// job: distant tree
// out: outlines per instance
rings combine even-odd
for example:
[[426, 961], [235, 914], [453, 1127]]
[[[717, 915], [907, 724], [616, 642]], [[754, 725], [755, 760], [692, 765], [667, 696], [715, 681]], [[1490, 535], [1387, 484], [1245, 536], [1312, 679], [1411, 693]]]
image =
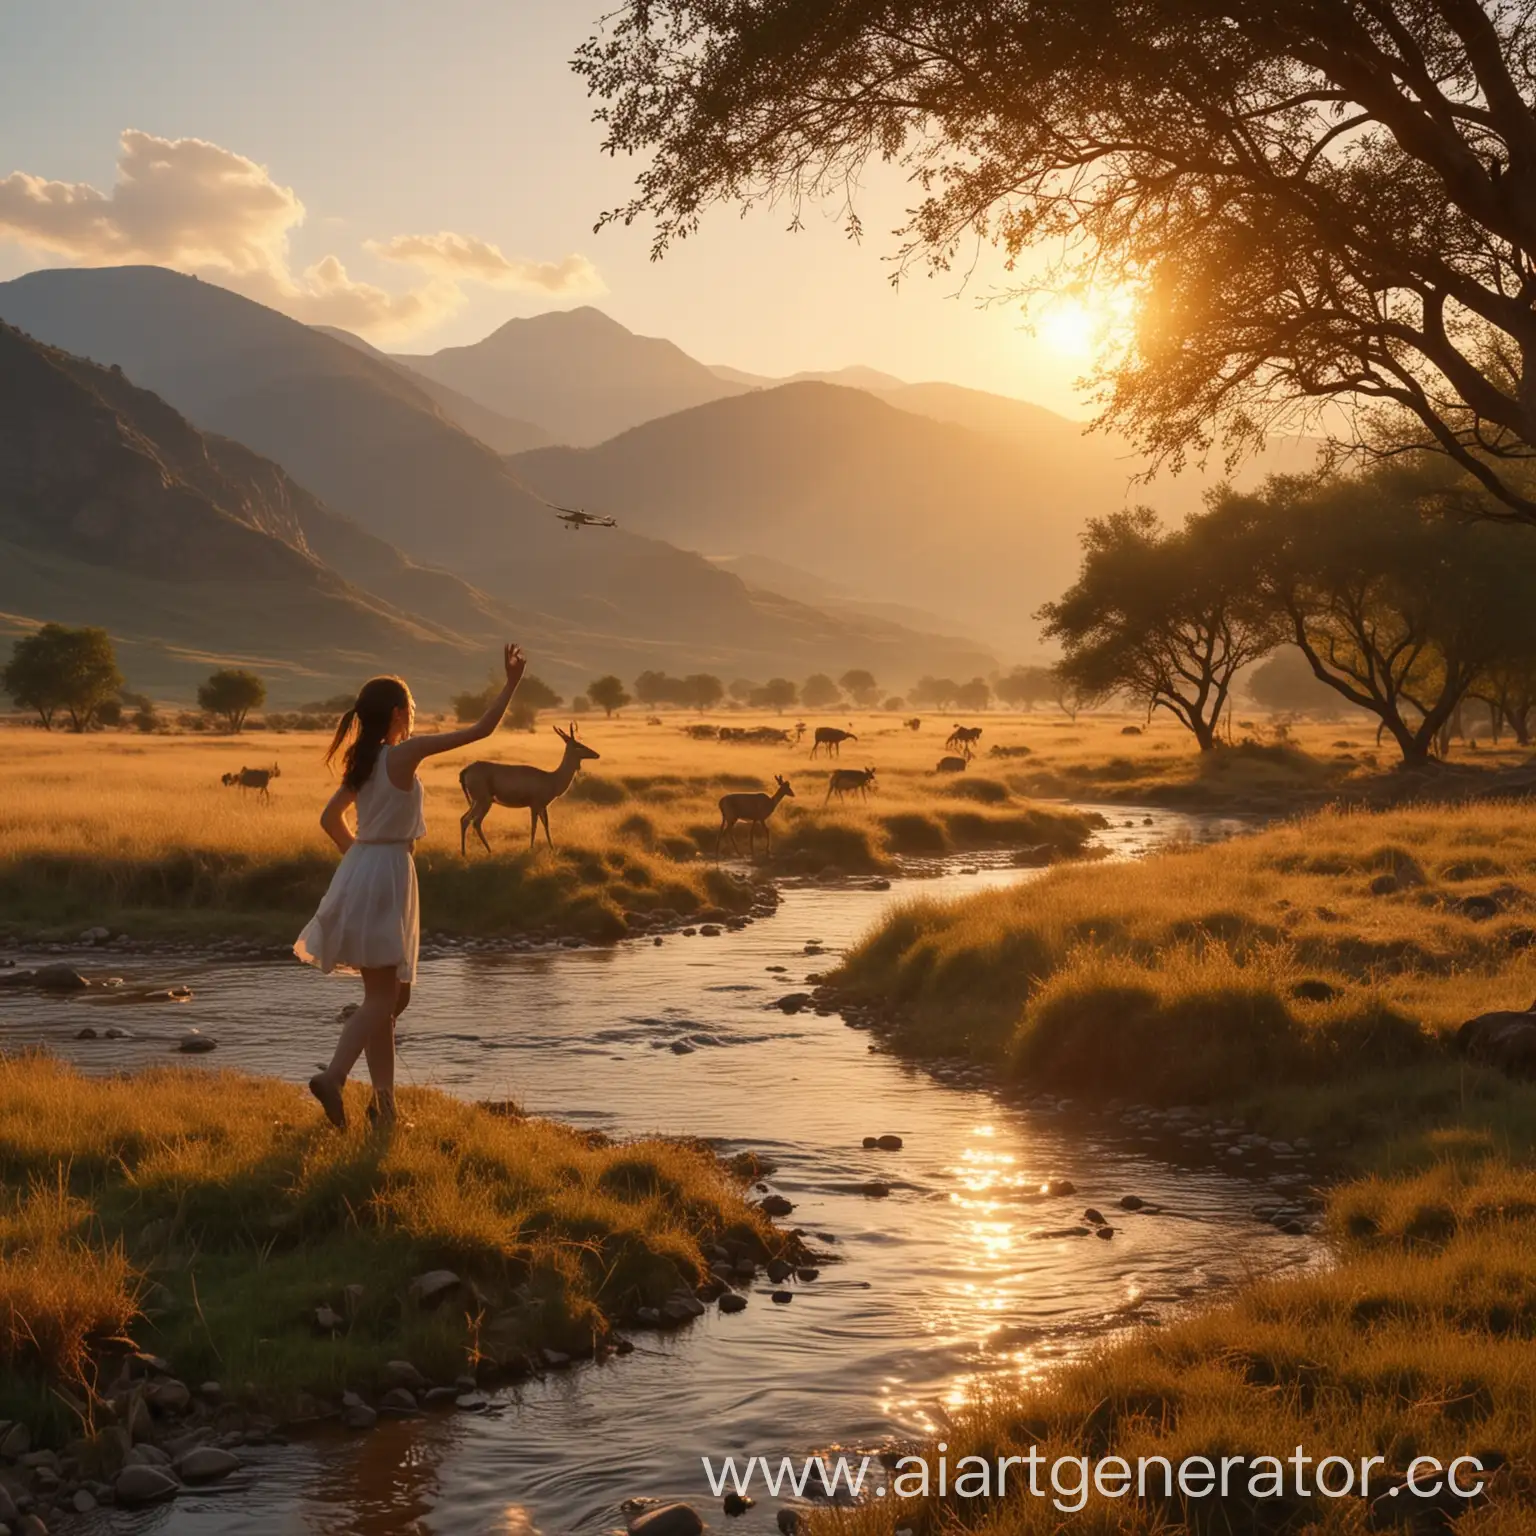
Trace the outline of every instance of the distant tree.
[[728, 693], [731, 699], [737, 703], [744, 705], [749, 703], [752, 696], [757, 690], [760, 685], [752, 680], [743, 678], [737, 678], [732, 680], [728, 686]]
[[1337, 719], [1341, 712], [1342, 701], [1337, 691], [1317, 678], [1304, 654], [1295, 645], [1285, 645], [1250, 671], [1244, 680], [1247, 692], [1256, 705], [1274, 713], [1316, 716], [1322, 719]]
[[1349, 702], [1375, 715], [1397, 744], [1406, 765], [1426, 763], [1476, 680], [1497, 665], [1536, 655], [1536, 546], [1528, 532], [1484, 520], [1468, 525], [1446, 510], [1464, 511], [1468, 490], [1442, 459], [1393, 461], [1366, 474], [1330, 480], [1274, 479], [1255, 495], [1224, 494], [1199, 521], [1231, 545], [1235, 563], [1252, 572], [1317, 677]]
[[828, 675], [817, 673], [807, 678], [800, 691], [800, 701], [809, 709], [824, 709], [840, 702], [842, 695], [838, 686]]
[[725, 686], [720, 678], [711, 674], [698, 673], [690, 675], [683, 680], [683, 691], [689, 706], [702, 713], [715, 707], [725, 698]]
[[798, 700], [798, 689], [792, 681], [784, 678], [773, 678], [752, 692], [748, 701], [753, 708], [772, 709], [779, 713], [795, 705]]
[[[500, 690], [501, 685], [492, 683], [479, 690], [455, 694], [449, 702], [457, 722], [467, 724], [479, 720], [485, 713], [491, 701]], [[345, 707], [352, 705], [350, 699]]]
[[243, 669], [221, 669], [212, 674], [197, 690], [197, 701], [200, 708], [220, 721], [226, 730], [236, 734], [242, 729], [249, 711], [262, 705], [266, 697], [265, 683], [255, 674]]
[[631, 702], [630, 696], [625, 690], [622, 682], [617, 676], [610, 674], [596, 679], [588, 685], [586, 692], [594, 705], [604, 710], [605, 716], [610, 717], [617, 711], [621, 710]]
[[996, 685], [997, 698], [1004, 703], [1031, 711], [1037, 703], [1053, 699], [1057, 683], [1050, 667], [1036, 666], [1017, 666], [999, 679]]
[[593, 707], [591, 699], [585, 694], [577, 694], [572, 698], [570, 706], [572, 714], [583, 715], [591, 712]]
[[946, 709], [953, 704], [960, 690], [960, 685], [954, 679], [923, 676], [909, 692], [909, 702], [916, 707]]
[[1074, 723], [1085, 702], [1080, 686], [1069, 676], [1059, 669], [1053, 669], [1054, 686], [1052, 698], [1057, 707]]
[[[513, 703], [504, 720], [507, 729], [532, 729], [540, 710], [558, 708], [563, 702], [563, 697], [537, 676], [526, 674], [520, 682]], [[502, 683], [492, 684], [491, 698], [501, 691]]]
[[1513, 734], [1518, 745], [1528, 748], [1533, 742], [1533, 726], [1536, 722], [1536, 656], [1501, 660], [1482, 671], [1469, 689], [1468, 696], [1480, 700], [1488, 709], [1493, 739], [1497, 743], [1506, 728]]
[[99, 705], [96, 711], [94, 723], [108, 729], [114, 729], [122, 724], [124, 716], [124, 706], [121, 698], [108, 698]]
[[893, 695], [885, 699], [880, 708], [886, 712], [899, 712], [907, 707], [907, 700], [900, 696]]
[[676, 682], [663, 672], [648, 669], [637, 677], [634, 684], [635, 698], [643, 705], [651, 707], [675, 701]]
[[980, 711], [991, 707], [992, 689], [983, 677], [975, 677], [957, 690], [955, 701], [957, 707], [967, 711]]
[[87, 731], [101, 706], [114, 698], [123, 684], [109, 635], [101, 628], [70, 629], [57, 624], [45, 624], [36, 633], [16, 641], [10, 660], [0, 674], [0, 687], [20, 706], [36, 710], [46, 730], [60, 711], [68, 714], [73, 731]]
[[150, 734], [159, 730], [162, 723], [152, 704], [146, 702], [137, 709], [132, 718], [132, 724], [137, 731], [144, 734]]
[[1166, 709], [1194, 735], [1202, 752], [1212, 750], [1236, 674], [1273, 649], [1281, 632], [1272, 608], [1257, 594], [1251, 570], [1244, 570], [1222, 539], [1211, 537], [1195, 519], [1178, 532], [1164, 533], [1154, 512], [1144, 507], [1090, 520], [1083, 536], [1084, 557], [1078, 580], [1060, 600], [1041, 607], [1042, 636], [1060, 643], [1064, 652], [1057, 676], [1077, 689], [1081, 703], [1097, 702], [1122, 692], [1149, 710]]
[[872, 673], [863, 669], [851, 669], [843, 674], [838, 681], [841, 688], [859, 708], [872, 708], [879, 696], [879, 688], [876, 680]]

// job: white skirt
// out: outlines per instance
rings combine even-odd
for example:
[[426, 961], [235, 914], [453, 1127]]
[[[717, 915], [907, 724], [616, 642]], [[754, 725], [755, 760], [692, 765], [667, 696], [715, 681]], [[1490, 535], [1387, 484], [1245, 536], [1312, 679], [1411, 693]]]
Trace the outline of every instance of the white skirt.
[[407, 843], [353, 843], [343, 858], [316, 913], [293, 946], [296, 957], [328, 974], [334, 971], [354, 972], [367, 968], [395, 968], [400, 982], [410, 984], [415, 978], [420, 936], [418, 883], [411, 848]]

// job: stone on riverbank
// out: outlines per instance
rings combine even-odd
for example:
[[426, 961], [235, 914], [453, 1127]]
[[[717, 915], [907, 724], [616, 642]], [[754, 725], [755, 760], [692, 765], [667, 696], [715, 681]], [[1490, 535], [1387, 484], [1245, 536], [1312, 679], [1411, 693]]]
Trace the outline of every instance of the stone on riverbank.
[[197, 1054], [210, 1052], [217, 1048], [217, 1041], [194, 1028], [184, 1033], [178, 1043], [177, 1050], [182, 1053]]
[[240, 1467], [241, 1462], [231, 1451], [216, 1446], [202, 1445], [190, 1450], [175, 1462], [175, 1469], [186, 1482], [204, 1482], [217, 1480], [227, 1476]]
[[444, 1269], [429, 1272], [415, 1278], [408, 1287], [408, 1295], [421, 1309], [429, 1309], [439, 1305], [461, 1285], [460, 1277], [452, 1271]]
[[792, 1213], [795, 1208], [793, 1203], [783, 1196], [776, 1194], [768, 1194], [760, 1203], [760, 1208], [767, 1216], [786, 1216]]
[[746, 1297], [736, 1292], [727, 1292], [721, 1295], [718, 1305], [721, 1312], [727, 1314], [738, 1313], [746, 1309], [748, 1303]]
[[628, 1528], [630, 1536], [700, 1536], [704, 1528], [701, 1518], [692, 1507], [684, 1503], [675, 1503], [642, 1512], [630, 1521]]
[[114, 1495], [119, 1503], [130, 1506], [140, 1506], [160, 1502], [173, 1497], [180, 1491], [180, 1485], [176, 1478], [167, 1471], [157, 1466], [135, 1464], [123, 1467], [113, 1482]]

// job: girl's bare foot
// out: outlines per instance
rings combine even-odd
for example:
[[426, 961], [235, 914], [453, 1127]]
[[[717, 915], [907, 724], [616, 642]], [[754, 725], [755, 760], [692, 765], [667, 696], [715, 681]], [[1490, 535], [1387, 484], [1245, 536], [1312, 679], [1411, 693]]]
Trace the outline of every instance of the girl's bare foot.
[[330, 1122], [338, 1129], [345, 1130], [347, 1125], [343, 1100], [340, 1090], [332, 1084], [324, 1074], [318, 1074], [310, 1079], [308, 1083], [309, 1090], [321, 1106]]

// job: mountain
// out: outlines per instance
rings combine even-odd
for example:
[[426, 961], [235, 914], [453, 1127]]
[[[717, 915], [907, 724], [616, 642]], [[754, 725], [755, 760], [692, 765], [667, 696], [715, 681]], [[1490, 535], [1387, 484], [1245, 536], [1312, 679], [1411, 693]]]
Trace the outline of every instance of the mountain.
[[509, 454], [551, 444], [555, 441], [551, 434], [531, 422], [518, 420], [501, 414], [391, 357], [353, 333], [340, 328], [322, 325], [313, 327], [316, 331], [349, 345], [399, 372], [431, 399], [448, 419], [498, 453]]
[[723, 365], [713, 365], [709, 370], [724, 381], [754, 388], [773, 388], [787, 383], [820, 382], [865, 389], [879, 393], [906, 387], [904, 381], [896, 377], [862, 365], [855, 365], [832, 371], [803, 371], [780, 378], [750, 373]]
[[40, 344], [0, 323], [0, 605], [15, 628], [46, 620], [103, 625], [117, 636], [135, 686], [181, 690], [222, 662], [252, 665], [272, 679], [277, 696], [354, 686], [369, 669], [408, 668], [430, 688], [463, 678], [478, 647], [450, 627], [411, 615], [339, 578], [315, 553], [310, 540], [339, 549], [354, 543], [408, 584], [408, 563], [372, 548], [374, 541], [325, 509], [274, 465], [235, 443], [199, 433], [160, 398], [133, 385], [121, 374]]
[[627, 529], [572, 533], [510, 473], [502, 458], [450, 421], [429, 396], [394, 365], [218, 287], [158, 267], [49, 269], [0, 285], [0, 317], [59, 347], [122, 368], [130, 379], [155, 391], [204, 432], [218, 433], [281, 465], [288, 476], [349, 522], [345, 528], [313, 518], [305, 539], [344, 578], [425, 613], [452, 611], [476, 634], [495, 626], [528, 645], [540, 675], [568, 690], [607, 670], [713, 670], [758, 677], [863, 665], [894, 680], [936, 667], [983, 669], [990, 661], [980, 647], [936, 641], [883, 619], [829, 614], [755, 589], [700, 557]]
[[727, 381], [665, 339], [640, 337], [595, 308], [585, 306], [511, 321], [474, 345], [448, 348], [429, 355], [401, 355], [397, 361], [503, 415], [535, 422], [561, 444], [592, 445], [645, 421], [741, 392], [744, 386]]
[[1089, 514], [1123, 504], [1127, 474], [1102, 451], [1064, 439], [1058, 450], [1034, 452], [1006, 438], [912, 414], [860, 390], [808, 382], [745, 394], [645, 424], [593, 449], [547, 448], [520, 455], [511, 462], [518, 476], [548, 497], [603, 507], [632, 527], [719, 556], [767, 557], [800, 568], [856, 598], [898, 603], [943, 616], [949, 629], [978, 634], [1017, 654], [1036, 649], [1035, 609], [1070, 583], [1078, 561], [1078, 533]]

